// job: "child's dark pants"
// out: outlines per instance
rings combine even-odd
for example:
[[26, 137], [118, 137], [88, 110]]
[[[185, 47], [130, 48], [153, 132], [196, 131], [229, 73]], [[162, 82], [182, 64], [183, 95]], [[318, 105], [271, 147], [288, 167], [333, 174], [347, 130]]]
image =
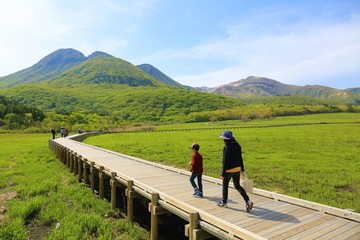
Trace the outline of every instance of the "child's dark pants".
[[[200, 190], [198, 191], [202, 193], [202, 173], [198, 173], [192, 172], [190, 179], [190, 182], [194, 189], [198, 188]], [[196, 178], [197, 178], [198, 186], [196, 184], [194, 180]]]

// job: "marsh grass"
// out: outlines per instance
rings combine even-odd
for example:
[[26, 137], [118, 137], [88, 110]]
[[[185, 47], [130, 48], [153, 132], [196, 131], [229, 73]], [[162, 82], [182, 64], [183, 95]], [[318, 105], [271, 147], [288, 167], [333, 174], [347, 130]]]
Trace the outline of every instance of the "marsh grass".
[[[242, 146], [246, 170], [255, 183], [255, 187], [273, 191], [316, 202], [341, 208], [350, 208], [360, 212], [360, 124], [319, 124], [313, 125], [280, 127], [233, 129], [234, 134]], [[223, 129], [205, 130], [125, 133], [103, 135], [86, 139], [86, 143], [91, 144], [134, 156], [188, 170], [188, 164], [191, 154], [188, 148], [193, 142], [200, 143], [200, 151], [204, 158], [205, 174], [216, 177], [220, 174], [222, 150], [223, 144], [219, 136], [224, 128], [232, 129], [228, 121], [222, 125], [218, 121], [217, 126]], [[293, 117], [274, 120], [276, 123], [316, 121], [330, 122], [359, 121], [360, 114], [321, 114], [297, 119]], [[187, 129], [192, 127], [196, 129], [198, 125], [184, 124], [175, 127]], [[258, 121], [257, 124], [269, 123], [267, 121]], [[165, 127], [170, 130], [170, 125]]]
[[[136, 225], [130, 223], [124, 219], [118, 219], [118, 212], [112, 210], [108, 202], [97, 199], [88, 188], [78, 183], [77, 178], [69, 172], [67, 168], [60, 162], [48, 148], [48, 134], [1, 134], [0, 139], [1, 148], [0, 155], [0, 193], [1, 205], [6, 207], [7, 211], [0, 220], [0, 239], [147, 239], [149, 234]], [[11, 198], [7, 196], [13, 193]], [[60, 226], [56, 227], [59, 222]], [[134, 238], [129, 236], [137, 236]]]

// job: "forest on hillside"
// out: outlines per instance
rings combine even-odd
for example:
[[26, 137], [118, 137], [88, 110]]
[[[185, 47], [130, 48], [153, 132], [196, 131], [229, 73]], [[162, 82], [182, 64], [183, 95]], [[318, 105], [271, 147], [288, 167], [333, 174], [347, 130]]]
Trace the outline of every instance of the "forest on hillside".
[[[351, 105], [331, 104], [314, 100], [305, 100], [301, 98], [291, 98], [290, 104], [280, 104], [275, 100], [270, 100], [266, 103], [239, 104], [236, 100], [228, 102], [227, 98], [219, 96], [219, 99], [213, 98], [214, 94], [208, 94], [207, 98], [198, 98], [195, 91], [178, 90], [180, 94], [174, 95], [169, 92], [139, 92], [135, 97], [130, 93], [134, 98], [118, 99], [114, 96], [103, 95], [104, 99], [100, 100], [109, 103], [100, 105], [98, 113], [96, 111], [94, 99], [89, 99], [86, 105], [87, 98], [79, 100], [59, 96], [59, 102], [46, 102], [41, 95], [33, 99], [32, 105], [39, 103], [40, 108], [21, 103], [8, 97], [0, 96], [0, 132], [19, 130], [26, 132], [48, 132], [50, 128], [60, 129], [62, 125], [74, 132], [81, 128], [86, 131], [96, 131], [100, 129], [114, 131], [120, 131], [132, 126], [151, 125], [192, 122], [213, 122], [227, 120], [237, 120], [244, 122], [260, 119], [268, 119], [280, 116], [289, 116], [322, 113], [351, 112], [360, 112], [360, 105]], [[84, 106], [92, 106], [94, 111], [85, 111]], [[64, 110], [59, 106], [65, 106]], [[47, 110], [40, 110], [47, 107]]]

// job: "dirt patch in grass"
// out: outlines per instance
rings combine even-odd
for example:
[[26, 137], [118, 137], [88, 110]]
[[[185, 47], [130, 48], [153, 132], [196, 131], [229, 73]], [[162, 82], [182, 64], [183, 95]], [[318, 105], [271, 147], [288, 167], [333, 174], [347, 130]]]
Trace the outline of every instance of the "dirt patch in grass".
[[28, 239], [30, 240], [34, 240], [43, 239], [48, 236], [49, 236], [54, 226], [48, 225], [44, 225], [46, 224], [42, 223], [35, 222], [30, 224], [27, 227], [28, 233], [29, 231]]
[[336, 191], [341, 192], [345, 192], [356, 193], [357, 191], [357, 190], [354, 186], [347, 184], [348, 185], [343, 185], [335, 186]]
[[0, 203], [3, 204], [6, 200], [11, 199], [17, 196], [17, 194], [14, 190], [13, 192], [1, 193], [0, 196]]
[[1, 193], [0, 196], [0, 226], [2, 222], [2, 221], [7, 210], [5, 205], [5, 201], [9, 199], [11, 199], [17, 196], [17, 193], [15, 192], [10, 192], [6, 193]]

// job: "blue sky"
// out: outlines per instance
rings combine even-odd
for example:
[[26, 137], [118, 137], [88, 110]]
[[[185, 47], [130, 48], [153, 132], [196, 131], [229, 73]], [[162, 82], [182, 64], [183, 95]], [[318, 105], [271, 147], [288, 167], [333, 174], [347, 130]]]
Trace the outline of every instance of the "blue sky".
[[74, 48], [88, 55], [97, 50], [104, 51], [115, 56], [129, 61], [134, 64], [150, 63], [180, 83], [193, 86], [215, 86], [239, 80], [251, 76], [261, 76], [271, 78], [284, 83], [300, 85], [313, 84], [325, 85], [337, 88], [360, 87], [360, 0], [290, 0], [286, 1], [266, 0], [184, 0], [180, 1], [170, 0], [73, 0], [5, 0], [0, 2], [0, 76], [4, 76], [30, 66], [34, 64], [46, 55], [60, 48]]

